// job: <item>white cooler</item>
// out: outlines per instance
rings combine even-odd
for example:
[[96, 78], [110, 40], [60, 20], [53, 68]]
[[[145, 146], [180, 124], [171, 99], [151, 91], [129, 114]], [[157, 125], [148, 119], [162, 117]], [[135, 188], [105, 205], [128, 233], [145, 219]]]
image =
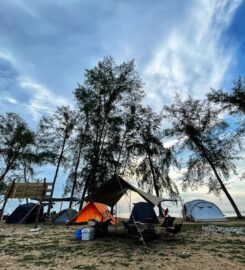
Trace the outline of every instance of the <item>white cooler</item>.
[[95, 229], [93, 228], [85, 228], [81, 230], [81, 240], [90, 240], [94, 239], [94, 237]]

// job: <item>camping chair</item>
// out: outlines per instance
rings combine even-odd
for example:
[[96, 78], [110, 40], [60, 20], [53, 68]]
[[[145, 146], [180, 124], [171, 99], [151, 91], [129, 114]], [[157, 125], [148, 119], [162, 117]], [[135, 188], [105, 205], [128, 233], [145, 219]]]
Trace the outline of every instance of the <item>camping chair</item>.
[[170, 227], [166, 228], [167, 236], [171, 237], [172, 239], [176, 237], [178, 235], [180, 235], [183, 241], [184, 239], [184, 238], [181, 231], [182, 227], [183, 224], [181, 223], [179, 224], [175, 224], [174, 227]]
[[134, 236], [138, 237], [138, 235], [137, 228], [135, 224], [129, 224], [128, 222], [124, 221], [122, 221], [124, 228], [127, 232], [128, 234], [128, 236], [132, 236], [136, 237]]
[[170, 227], [173, 227], [173, 224], [175, 220], [175, 217], [171, 217], [169, 216], [167, 217], [166, 217], [162, 224], [162, 226], [165, 230]]
[[94, 224], [95, 233], [95, 237], [99, 237], [108, 236], [108, 226], [110, 225], [111, 221], [111, 219], [109, 219], [104, 222], [99, 222], [95, 220], [94, 219], [95, 226]]

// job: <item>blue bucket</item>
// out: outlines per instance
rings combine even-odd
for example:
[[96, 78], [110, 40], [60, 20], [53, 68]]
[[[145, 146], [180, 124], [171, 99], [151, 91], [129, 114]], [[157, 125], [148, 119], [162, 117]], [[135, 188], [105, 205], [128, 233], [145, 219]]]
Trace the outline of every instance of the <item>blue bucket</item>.
[[75, 236], [76, 240], [82, 240], [82, 230], [81, 229], [77, 229], [75, 232]]

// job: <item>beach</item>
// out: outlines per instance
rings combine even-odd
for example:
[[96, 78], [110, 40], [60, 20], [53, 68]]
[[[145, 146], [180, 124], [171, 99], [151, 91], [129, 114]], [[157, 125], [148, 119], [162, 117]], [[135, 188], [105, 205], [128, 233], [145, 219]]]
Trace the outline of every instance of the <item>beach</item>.
[[[1, 258], [0, 269], [109, 269], [221, 269], [244, 269], [245, 265], [245, 235], [226, 232], [224, 233], [203, 231], [202, 228], [211, 224], [189, 223], [184, 223], [182, 231], [184, 239], [179, 236], [173, 239], [166, 236], [159, 225], [156, 229], [158, 235], [157, 239], [146, 242], [147, 248], [136, 238], [129, 238], [123, 227], [119, 226], [109, 228], [109, 236], [95, 239], [90, 241], [79, 241], [75, 239], [74, 232], [78, 226], [55, 226], [47, 223], [39, 225], [41, 230], [37, 232], [31, 232], [32, 225], [19, 225], [13, 233], [11, 233], [16, 225], [11, 225], [0, 222], [0, 254]], [[233, 227], [245, 228], [245, 220], [238, 221], [232, 221], [212, 225], [226, 228]]]

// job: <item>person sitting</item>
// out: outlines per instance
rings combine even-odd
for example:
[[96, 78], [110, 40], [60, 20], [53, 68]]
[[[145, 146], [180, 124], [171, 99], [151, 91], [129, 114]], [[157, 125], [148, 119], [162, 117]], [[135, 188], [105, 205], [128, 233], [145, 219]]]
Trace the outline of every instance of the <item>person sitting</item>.
[[168, 208], [164, 209], [163, 208], [163, 213], [162, 214], [164, 218], [168, 217], [169, 216], [169, 212]]

